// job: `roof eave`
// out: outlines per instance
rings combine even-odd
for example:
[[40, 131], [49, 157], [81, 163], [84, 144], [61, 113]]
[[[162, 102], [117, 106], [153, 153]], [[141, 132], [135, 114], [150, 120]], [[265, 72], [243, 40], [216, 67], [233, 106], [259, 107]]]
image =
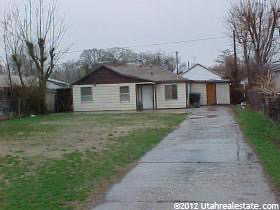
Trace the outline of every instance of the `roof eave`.
[[189, 82], [194, 83], [229, 83], [232, 81], [226, 80], [189, 80]]
[[125, 74], [123, 74], [113, 68], [112, 67], [105, 64], [103, 64], [97, 67], [91, 72], [82, 78], [70, 84], [73, 85], [79, 85], [78, 83], [89, 76], [90, 75], [96, 71], [103, 67], [108, 69], [121, 76], [122, 76], [133, 79], [138, 80], [140, 80], [144, 82], [157, 82], [153, 80], [149, 80], [142, 78], [133, 76]]

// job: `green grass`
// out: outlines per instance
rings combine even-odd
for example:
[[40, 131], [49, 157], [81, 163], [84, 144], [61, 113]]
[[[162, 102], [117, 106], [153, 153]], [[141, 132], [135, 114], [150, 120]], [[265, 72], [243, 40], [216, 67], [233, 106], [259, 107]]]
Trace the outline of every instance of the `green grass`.
[[[119, 137], [115, 143], [108, 146], [101, 152], [96, 152], [92, 150], [81, 152], [74, 152], [69, 154], [65, 154], [62, 159], [47, 159], [37, 166], [33, 159], [16, 156], [7, 156], [0, 159], [0, 209], [15, 210], [39, 210], [74, 209], [76, 204], [84, 204], [91, 194], [98, 190], [100, 185], [113, 177], [118, 175], [120, 170], [126, 168], [140, 158], [146, 152], [159, 143], [161, 139], [185, 119], [185, 115], [179, 114], [151, 114], [147, 115], [131, 114], [112, 115], [108, 114], [103, 115], [80, 115], [76, 116], [72, 114], [60, 115], [53, 115], [45, 117], [27, 118], [22, 121], [16, 120], [8, 122], [7, 125], [2, 125], [5, 135], [12, 135], [13, 129], [23, 129], [28, 128], [24, 135], [28, 136], [37, 135], [37, 131], [41, 132], [42, 127], [38, 122], [53, 120], [55, 121], [68, 119], [67, 121], [75, 119], [80, 120], [84, 119], [89, 121], [96, 117], [100, 123], [123, 124], [130, 124], [135, 121], [135, 117], [139, 117], [139, 120], [147, 118], [153, 118], [160, 122], [164, 127], [141, 129], [132, 132], [126, 136]], [[115, 116], [122, 120], [115, 122]]]
[[280, 124], [275, 123], [265, 117], [262, 113], [254, 112], [250, 110], [243, 110], [237, 109], [237, 116], [244, 133], [248, 138], [249, 142], [254, 146], [257, 153], [259, 157], [262, 162], [265, 169], [272, 179], [273, 182], [278, 189], [280, 189]]
[[15, 119], [7, 121], [0, 121], [0, 125], [1, 137], [9, 137], [7, 138], [16, 137], [26, 137], [39, 135], [43, 135], [47, 133], [54, 133], [54, 132], [59, 130], [60, 126], [56, 125], [44, 124], [40, 124], [45, 121], [70, 120], [73, 115], [72, 113], [67, 113], [65, 114], [57, 114], [42, 116], [28, 117], [21, 119]]

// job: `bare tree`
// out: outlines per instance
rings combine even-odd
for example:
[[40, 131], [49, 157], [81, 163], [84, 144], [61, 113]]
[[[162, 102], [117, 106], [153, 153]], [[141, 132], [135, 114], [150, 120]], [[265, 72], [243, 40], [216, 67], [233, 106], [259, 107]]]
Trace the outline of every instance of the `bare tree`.
[[103, 49], [95, 49], [97, 48], [84, 50], [80, 56], [80, 62], [81, 66], [83, 66], [87, 68], [92, 68], [97, 64], [105, 63], [116, 64], [122, 64], [131, 62], [135, 62], [137, 55], [136, 53], [129, 49], [114, 47], [115, 48]]
[[249, 0], [242, 0], [238, 5], [234, 5], [230, 10], [228, 16], [228, 21], [230, 26], [230, 30], [235, 32], [241, 49], [243, 53], [244, 60], [247, 66], [249, 84], [252, 84], [255, 76], [254, 73], [250, 67], [250, 63], [255, 63], [258, 73], [263, 73], [267, 66], [274, 62], [278, 58], [279, 48], [279, 41], [275, 37], [275, 32], [277, 31], [280, 18], [280, 7], [278, 1], [272, 0], [268, 3], [264, 0], [253, 1]]
[[3, 41], [5, 54], [6, 66], [8, 72], [11, 88], [12, 86], [12, 82], [11, 75], [14, 71], [15, 72], [17, 73], [20, 79], [20, 84], [23, 88], [25, 86], [24, 81], [22, 70], [23, 65], [24, 61], [24, 44], [19, 35], [17, 32], [17, 26], [15, 21], [14, 20], [16, 13], [14, 12], [10, 12], [5, 15], [3, 19], [2, 24]]
[[61, 46], [66, 30], [63, 19], [59, 18], [57, 11], [57, 1], [51, 1], [47, 3], [43, 0], [26, 0], [23, 8], [16, 9], [12, 16], [15, 27], [16, 26], [14, 35], [20, 37], [20, 39], [24, 45], [24, 49], [34, 65], [39, 87], [41, 93], [40, 98], [40, 112], [45, 114], [46, 110], [45, 100], [47, 88], [46, 84], [48, 79], [51, 75], [64, 52]]
[[4, 66], [5, 65], [1, 63], [1, 59], [0, 61], [0, 74], [4, 74], [6, 72]]
[[58, 66], [55, 70], [52, 75], [52, 78], [64, 81], [70, 83], [71, 83], [78, 80], [79, 79], [83, 76], [81, 70], [80, 65], [79, 67], [79, 62], [73, 61], [67, 61]]
[[3, 34], [3, 35], [4, 53], [5, 51], [5, 66], [6, 70], [8, 73], [9, 83], [11, 90], [13, 89], [11, 75], [11, 71], [9, 59], [8, 52], [7, 54], [8, 49], [7, 40], [7, 35], [5, 31]]
[[260, 92], [271, 97], [275, 97], [278, 96], [279, 91], [277, 89], [274, 82], [276, 82], [273, 79], [273, 74], [271, 70], [269, 69], [262, 75], [257, 78], [258, 89], [259, 91]]
[[[151, 53], [147, 52], [137, 53], [132, 50], [123, 48], [115, 47], [116, 48], [102, 49], [89, 49], [83, 51], [80, 57], [80, 64], [82, 69], [84, 69], [88, 74], [96, 64], [119, 64], [134, 63], [138, 63], [146, 65], [159, 65], [166, 70], [173, 71], [176, 66], [176, 57], [162, 53]], [[180, 64], [180, 69], [186, 68], [186, 64]]]
[[[171, 55], [168, 55], [164, 53], [158, 52], [159, 53], [154, 53], [142, 52], [144, 53], [139, 53], [137, 57], [137, 61], [143, 64], [148, 65], [158, 65], [162, 67], [164, 69], [168, 71], [174, 71], [176, 67], [176, 60], [175, 56]], [[181, 61], [179, 61], [181, 68], [184, 68], [180, 62]]]

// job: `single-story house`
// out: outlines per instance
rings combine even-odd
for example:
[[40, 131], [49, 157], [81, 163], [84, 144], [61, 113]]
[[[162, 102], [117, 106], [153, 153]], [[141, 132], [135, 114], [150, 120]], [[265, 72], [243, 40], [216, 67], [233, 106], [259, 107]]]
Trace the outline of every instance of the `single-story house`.
[[171, 72], [164, 70], [159, 66], [153, 65], [127, 64], [121, 65], [99, 65], [89, 74], [72, 84], [73, 90], [73, 105], [74, 111], [98, 111], [131, 110], [151, 110], [177, 108], [185, 108], [188, 106], [187, 101], [187, 80]]
[[274, 67], [273, 70], [273, 79], [275, 86], [276, 90], [278, 90], [280, 94], [280, 66], [278, 65]]
[[199, 93], [201, 96], [201, 105], [211, 105], [222, 104], [227, 105], [225, 104], [230, 104], [230, 83], [228, 80], [224, 80], [221, 76], [200, 64], [196, 64], [186, 71], [180, 74], [182, 77], [189, 81], [189, 88], [188, 86], [189, 93]]

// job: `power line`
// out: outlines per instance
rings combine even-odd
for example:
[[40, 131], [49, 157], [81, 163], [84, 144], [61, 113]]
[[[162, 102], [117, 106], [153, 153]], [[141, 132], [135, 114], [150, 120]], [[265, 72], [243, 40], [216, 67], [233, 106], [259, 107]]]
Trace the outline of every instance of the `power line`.
[[[185, 40], [169, 42], [154, 43], [148, 44], [131, 45], [129, 46], [119, 46], [117, 47], [124, 48], [130, 48], [143, 47], [154, 46], [171, 45], [181, 44], [185, 44], [193, 42], [206, 41], [211, 40], [215, 40], [229, 38], [226, 36], [222, 36], [218, 37], [219, 36], [215, 37], [210, 37], [197, 39]], [[80, 53], [84, 51], [85, 50], [75, 50], [71, 51], [65, 52], [65, 54], [76, 53]]]

